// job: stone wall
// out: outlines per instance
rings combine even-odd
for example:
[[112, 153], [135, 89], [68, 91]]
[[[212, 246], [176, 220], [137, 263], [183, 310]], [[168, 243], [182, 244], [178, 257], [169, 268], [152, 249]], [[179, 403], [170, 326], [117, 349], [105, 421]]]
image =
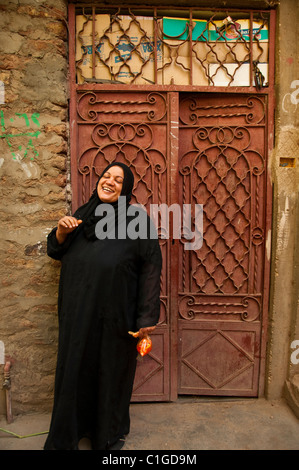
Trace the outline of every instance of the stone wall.
[[[270, 398], [278, 398], [282, 396], [286, 382], [297, 380], [298, 398], [298, 417], [299, 413], [299, 312], [298, 304], [299, 270], [298, 262], [299, 250], [299, 60], [299, 45], [298, 41], [299, 27], [299, 12], [297, 0], [282, 1], [278, 10], [276, 52], [276, 102], [275, 147], [271, 161], [274, 190], [271, 292], [268, 354], [267, 393]], [[292, 348], [293, 340], [298, 342], [296, 348]]]
[[269, 362], [269, 393], [275, 397], [281, 395], [285, 379], [288, 375], [291, 355], [290, 343], [296, 338], [297, 309], [296, 305], [298, 278], [298, 262], [295, 255], [298, 250], [298, 225], [299, 141], [299, 101], [298, 26], [299, 13], [296, 0], [290, 0], [281, 3], [278, 13], [278, 29], [276, 49], [276, 111], [275, 134], [275, 146], [271, 161], [274, 190], [273, 215], [272, 271], [271, 282], [271, 289], [272, 293], [271, 304], [269, 353], [272, 350]]
[[[5, 84], [1, 86], [0, 145], [0, 174], [1, 192], [0, 207], [1, 227], [0, 244], [1, 270], [0, 274], [1, 292], [0, 339], [5, 348], [6, 359], [10, 359], [12, 364], [11, 375], [13, 406], [13, 413], [47, 409], [51, 406], [57, 343], [57, 331], [56, 310], [58, 266], [46, 256], [46, 235], [57, 222], [58, 218], [67, 211], [67, 199], [68, 123], [67, 60], [67, 8], [64, 0], [34, 1], [0, 0], [0, 80]], [[0, 413], [4, 406], [3, 391], [1, 386]], [[3, 370], [0, 364], [1, 384]]]

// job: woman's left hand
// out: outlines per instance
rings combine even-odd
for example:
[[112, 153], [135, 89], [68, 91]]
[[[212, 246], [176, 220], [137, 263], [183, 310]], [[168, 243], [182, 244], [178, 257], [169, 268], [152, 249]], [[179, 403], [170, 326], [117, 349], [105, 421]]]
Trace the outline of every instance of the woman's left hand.
[[141, 340], [144, 336], [145, 337], [149, 335], [155, 330], [156, 326], [154, 326], [150, 327], [140, 328], [138, 332], [138, 336]]
[[147, 327], [141, 328], [135, 333], [129, 332], [130, 334], [136, 338], [139, 337], [137, 338], [141, 339], [149, 335], [155, 330], [156, 326], [151, 326], [153, 327]]

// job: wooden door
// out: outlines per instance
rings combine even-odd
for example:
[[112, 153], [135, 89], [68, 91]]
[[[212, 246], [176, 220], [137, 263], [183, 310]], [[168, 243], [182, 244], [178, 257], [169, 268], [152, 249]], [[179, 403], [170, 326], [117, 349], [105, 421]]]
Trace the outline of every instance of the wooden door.
[[263, 324], [267, 314], [265, 289], [268, 280], [264, 279], [265, 265], [266, 176], [266, 115], [267, 103], [264, 95], [199, 93], [194, 94], [165, 91], [160, 92], [144, 90], [106, 91], [87, 87], [78, 90], [76, 102], [76, 139], [72, 142], [73, 152], [78, 158], [71, 161], [75, 208], [88, 199], [100, 174], [106, 165], [115, 160], [127, 163], [135, 174], [134, 201], [149, 209], [152, 204], [178, 204], [183, 210], [184, 205], [203, 205], [203, 245], [198, 251], [186, 250], [185, 239], [174, 239], [170, 230], [167, 237], [158, 225], [163, 259], [161, 282], [161, 313], [158, 327], [153, 335], [153, 351], [138, 363], [132, 401], [165, 401], [174, 399], [178, 394], [257, 396], [262, 355], [261, 345]]

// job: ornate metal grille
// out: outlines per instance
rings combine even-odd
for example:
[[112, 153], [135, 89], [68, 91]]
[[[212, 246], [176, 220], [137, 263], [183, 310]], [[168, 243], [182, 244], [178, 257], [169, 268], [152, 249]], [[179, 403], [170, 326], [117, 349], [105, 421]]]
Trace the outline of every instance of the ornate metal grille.
[[208, 11], [194, 8], [184, 9], [176, 8], [176, 15], [169, 17], [169, 12], [161, 8], [144, 8], [140, 11], [131, 8], [119, 7], [112, 8], [76, 6], [76, 67], [78, 84], [86, 82], [135, 84], [168, 84], [210, 86], [255, 86], [259, 89], [267, 85], [268, 77], [269, 11]]
[[[78, 139], [78, 153], [76, 166], [78, 175], [78, 205], [85, 203], [89, 198], [102, 171], [110, 162], [117, 161], [126, 163], [131, 169], [134, 175], [135, 185], [133, 192], [132, 203], [141, 204], [147, 208], [152, 204], [160, 204], [168, 199], [167, 150], [167, 134], [168, 112], [167, 94], [154, 92], [132, 92], [125, 95], [120, 92], [111, 93], [108, 100], [106, 92], [96, 91], [87, 91], [79, 94], [77, 105], [77, 115], [79, 132]], [[165, 321], [167, 316], [165, 276], [162, 276], [162, 305], [161, 322]], [[165, 241], [161, 240], [161, 248], [165, 250]]]
[[[167, 110], [166, 95], [154, 92], [142, 94], [132, 93], [128, 96], [119, 95], [116, 93], [106, 100], [106, 93], [87, 91], [79, 97], [77, 106], [78, 122], [82, 129], [80, 133], [79, 144], [80, 149], [77, 167], [80, 175], [81, 195], [80, 203], [84, 203], [90, 196], [98, 177], [106, 166], [115, 160], [124, 162], [129, 165], [134, 174], [136, 183], [135, 190], [138, 185], [138, 192], [134, 191], [134, 197], [133, 201], [148, 207], [149, 203], [160, 205], [162, 188], [166, 183], [165, 177], [166, 167], [166, 116]], [[151, 127], [152, 123], [161, 125]], [[123, 120], [125, 114], [125, 123]]]
[[[182, 258], [181, 293], [191, 292], [203, 295], [227, 295], [260, 293], [262, 287], [257, 275], [258, 251], [260, 246], [264, 241], [262, 202], [263, 198], [265, 161], [263, 145], [265, 136], [265, 98], [254, 96], [239, 96], [238, 103], [233, 103], [229, 96], [222, 100], [222, 104], [208, 104], [201, 95], [183, 99], [180, 108], [180, 139], [181, 145], [179, 169], [181, 177], [181, 190], [184, 204], [203, 204], [203, 245], [198, 251], [188, 252], [182, 248], [181, 253]], [[244, 312], [244, 308], [235, 311], [239, 313]], [[221, 124], [216, 124], [221, 117]], [[206, 124], [210, 119], [211, 125]], [[231, 309], [224, 312], [231, 313]]]

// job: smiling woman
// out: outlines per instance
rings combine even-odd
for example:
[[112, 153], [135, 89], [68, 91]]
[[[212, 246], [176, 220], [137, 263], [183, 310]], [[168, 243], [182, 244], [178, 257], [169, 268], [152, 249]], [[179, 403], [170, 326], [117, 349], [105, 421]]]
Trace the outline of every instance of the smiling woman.
[[[121, 163], [112, 163], [103, 172], [89, 201], [75, 212], [74, 216], [67, 216], [61, 219], [48, 237], [48, 255], [62, 262], [58, 303], [59, 323], [59, 339], [54, 402], [50, 431], [45, 446], [45, 450], [74, 450], [79, 448], [79, 441], [85, 437], [91, 440], [93, 450], [120, 449], [124, 443], [124, 436], [129, 433], [130, 423], [129, 408], [135, 374], [138, 338], [142, 338], [152, 332], [159, 318], [160, 310], [160, 275], [162, 261], [158, 238], [128, 237], [121, 237], [117, 230], [114, 238], [97, 236], [96, 229], [103, 217], [95, 209], [109, 206], [116, 224], [120, 219], [125, 221], [125, 229], [135, 216], [126, 217], [134, 185], [134, 177], [129, 167]], [[128, 331], [139, 331], [136, 339]], [[124, 204], [118, 204], [120, 198], [124, 199]]]
[[104, 174], [99, 181], [97, 189], [99, 198], [103, 202], [107, 202], [109, 203], [114, 202], [118, 199], [121, 194], [123, 184], [124, 176], [124, 172], [122, 168], [118, 166], [112, 166]]

